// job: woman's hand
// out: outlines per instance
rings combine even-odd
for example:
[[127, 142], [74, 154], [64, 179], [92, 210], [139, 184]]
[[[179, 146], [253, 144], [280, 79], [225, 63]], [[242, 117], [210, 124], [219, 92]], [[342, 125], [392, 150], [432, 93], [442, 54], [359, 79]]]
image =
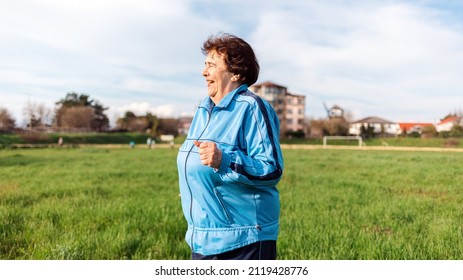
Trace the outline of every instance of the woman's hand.
[[222, 157], [222, 153], [221, 151], [214, 142], [203, 142], [195, 141], [194, 143], [199, 149], [199, 154], [201, 161], [202, 164], [217, 169], [219, 169], [221, 163]]

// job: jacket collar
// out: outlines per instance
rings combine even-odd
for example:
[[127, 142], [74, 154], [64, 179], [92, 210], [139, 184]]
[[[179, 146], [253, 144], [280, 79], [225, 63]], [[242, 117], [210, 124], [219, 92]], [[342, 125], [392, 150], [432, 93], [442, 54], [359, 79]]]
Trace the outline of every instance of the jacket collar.
[[207, 108], [210, 112], [211, 111], [213, 107], [224, 108], [228, 107], [228, 106], [235, 96], [240, 93], [247, 90], [248, 88], [247, 84], [243, 84], [237, 88], [233, 90], [223, 97], [221, 101], [218, 104], [214, 104], [214, 103], [209, 96], [203, 101], [202, 106]]

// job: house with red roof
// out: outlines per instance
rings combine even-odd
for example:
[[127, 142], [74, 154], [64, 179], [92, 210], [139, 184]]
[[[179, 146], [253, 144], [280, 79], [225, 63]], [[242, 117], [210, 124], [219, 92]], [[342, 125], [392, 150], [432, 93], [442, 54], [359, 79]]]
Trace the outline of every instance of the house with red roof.
[[450, 131], [454, 125], [458, 125], [463, 126], [463, 118], [458, 116], [450, 116], [440, 121], [436, 126], [436, 131], [439, 132]]
[[367, 127], [373, 127], [374, 133], [376, 134], [380, 134], [382, 133], [387, 135], [396, 136], [406, 132], [407, 134], [411, 133], [416, 132], [420, 134], [422, 133], [423, 128], [430, 126], [431, 127], [435, 125], [431, 123], [411, 123], [395, 122], [387, 120], [377, 117], [368, 117], [363, 119], [350, 123], [349, 132], [352, 135], [360, 135], [362, 126], [366, 128]]
[[421, 134], [423, 130], [423, 128], [428, 127], [432, 127], [435, 125], [431, 123], [398, 123], [399, 127], [398, 135], [399, 134], [407, 133], [408, 134], [416, 132], [417, 133]]

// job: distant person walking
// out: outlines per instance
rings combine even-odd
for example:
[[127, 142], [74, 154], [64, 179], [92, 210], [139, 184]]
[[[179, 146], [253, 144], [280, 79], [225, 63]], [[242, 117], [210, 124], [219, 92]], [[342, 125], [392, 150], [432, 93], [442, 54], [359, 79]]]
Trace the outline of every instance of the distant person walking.
[[208, 95], [197, 108], [187, 138], [179, 150], [177, 160], [182, 207], [188, 224], [186, 240], [191, 248], [193, 259], [276, 259], [277, 250], [276, 241], [278, 236], [280, 207], [279, 194], [276, 186], [282, 176], [283, 168], [283, 160], [279, 140], [279, 124], [277, 116], [270, 104], [247, 89], [258, 80], [259, 65], [251, 46], [241, 38], [228, 34], [211, 36], [203, 45], [202, 50], [205, 55], [205, 67], [202, 74], [206, 82]]

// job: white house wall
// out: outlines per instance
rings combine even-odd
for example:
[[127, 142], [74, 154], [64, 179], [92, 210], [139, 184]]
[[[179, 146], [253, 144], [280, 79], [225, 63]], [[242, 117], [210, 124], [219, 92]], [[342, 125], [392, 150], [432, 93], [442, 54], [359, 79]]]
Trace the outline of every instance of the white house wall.
[[449, 122], [442, 124], [438, 124], [436, 127], [436, 131], [439, 132], [446, 131], [450, 131], [452, 128], [454, 124], [453, 122]]
[[399, 124], [385, 124], [375, 123], [371, 124], [365, 123], [354, 123], [350, 125], [349, 130], [349, 134], [354, 135], [360, 135], [362, 125], [366, 127], [367, 129], [368, 125], [373, 126], [374, 130], [374, 133], [378, 134], [382, 132], [382, 127], [384, 127], [384, 133], [394, 135], [398, 135], [400, 132], [400, 128]]

